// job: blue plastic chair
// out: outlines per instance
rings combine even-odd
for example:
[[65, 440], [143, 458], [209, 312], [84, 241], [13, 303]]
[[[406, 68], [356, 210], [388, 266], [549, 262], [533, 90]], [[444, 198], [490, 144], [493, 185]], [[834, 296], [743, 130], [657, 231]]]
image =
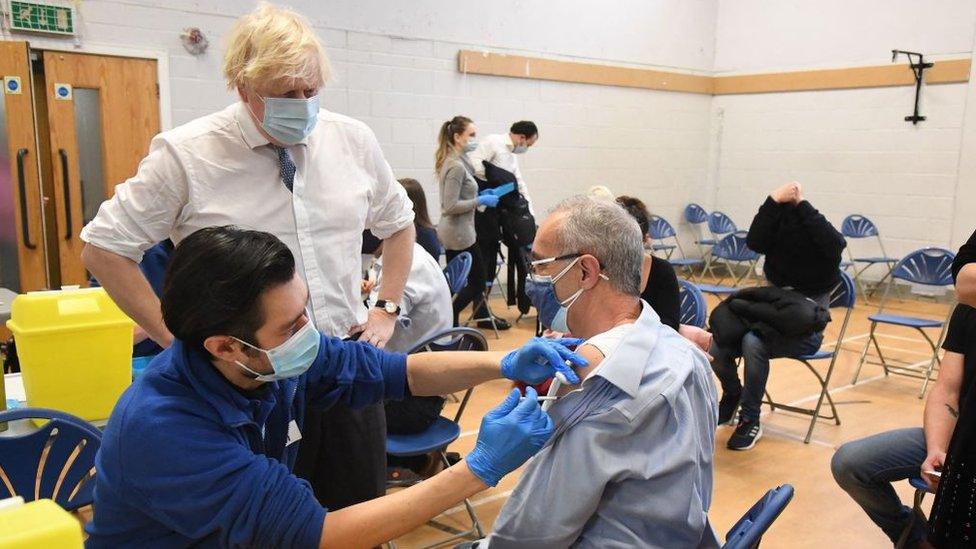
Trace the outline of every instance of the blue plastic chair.
[[736, 225], [728, 215], [720, 211], [713, 211], [708, 216], [708, 226], [709, 230], [716, 239], [725, 235], [737, 232], [738, 230]]
[[[424, 432], [410, 435], [387, 435], [387, 454], [402, 457], [416, 456], [436, 452], [446, 468], [451, 465], [447, 458], [446, 447], [461, 436], [459, 422], [474, 389], [467, 389], [453, 420], [440, 417]], [[460, 327], [442, 331], [415, 346], [409, 353], [448, 351], [484, 351], [488, 349], [487, 341], [480, 331], [470, 328]], [[474, 509], [469, 500], [465, 499], [464, 504], [472, 524], [472, 528], [439, 541], [429, 547], [440, 546], [447, 542], [472, 536], [483, 537], [484, 533]], [[390, 481], [387, 486], [400, 487], [410, 486], [422, 481]]]
[[925, 495], [931, 493], [935, 493], [922, 478], [918, 477], [908, 479], [909, 484], [915, 489], [911, 520], [909, 521], [895, 545], [895, 549], [900, 549], [907, 546], [911, 533], [919, 522], [923, 523], [927, 521], [925, 513], [922, 507]]
[[714, 277], [715, 276], [707, 260], [709, 256], [708, 252], [717, 242], [713, 235], [709, 233], [707, 237], [703, 231], [702, 227], [707, 228], [709, 215], [703, 207], [696, 203], [689, 203], [686, 207], [684, 213], [685, 220], [695, 228], [696, 234], [696, 238], [695, 243], [698, 248], [701, 257], [706, 261], [702, 271], [703, 275], [706, 270]]
[[448, 286], [452, 295], [452, 301], [456, 298], [457, 294], [466, 286], [472, 263], [472, 255], [468, 252], [462, 252], [448, 263], [444, 269], [444, 274], [447, 280]]
[[[858, 214], [853, 214], [848, 216], [842, 221], [841, 232], [845, 238], [852, 239], [876, 238], [881, 252], [881, 256], [873, 256], [855, 257], [851, 247], [847, 247], [850, 263], [854, 268], [854, 278], [863, 295], [867, 297], [860, 277], [866, 270], [875, 265], [884, 265], [888, 269], [878, 283], [878, 287], [888, 279], [890, 285], [890, 277], [893, 267], [899, 260], [886, 254], [880, 234], [875, 224], [865, 216]], [[863, 265], [859, 269], [857, 265]]]
[[[815, 408], [803, 408], [788, 404], [775, 403], [767, 390], [765, 403], [769, 405], [774, 412], [777, 408], [805, 415], [812, 416], [804, 442], [809, 443], [818, 418], [832, 420], [840, 426], [840, 419], [834, 402], [829, 394], [829, 384], [842, 347], [846, 332], [856, 301], [856, 287], [852, 277], [842, 270], [839, 272], [841, 280], [831, 292], [829, 304], [830, 309], [839, 308], [845, 309], [844, 317], [840, 330], [831, 350], [826, 352], [823, 348], [812, 354], [791, 357], [787, 357], [805, 365], [817, 379], [820, 385], [820, 393]], [[828, 360], [829, 364], [823, 377], [810, 362]], [[831, 409], [831, 415], [823, 415], [820, 411], [825, 398]]]
[[[940, 362], [938, 348], [945, 334], [948, 318], [952, 311], [951, 306], [946, 317], [941, 320], [884, 313], [884, 307], [891, 288], [890, 283], [886, 288], [877, 313], [868, 317], [871, 322], [869, 337], [865, 344], [852, 383], [856, 383], [863, 365], [867, 360], [867, 355], [870, 345], [874, 345], [880, 361], [870, 363], [882, 365], [886, 376], [892, 373], [924, 380], [918, 398], [923, 398], [936, 364]], [[903, 280], [909, 283], [933, 287], [948, 287], [954, 284], [951, 269], [955, 254], [949, 250], [934, 247], [915, 250], [896, 263], [891, 272], [891, 280]], [[928, 365], [922, 369], [917, 368], [923, 363], [912, 364], [885, 358], [877, 338], [876, 330], [879, 325], [895, 326], [913, 329], [923, 336], [931, 349], [931, 357], [927, 360]], [[937, 340], [932, 340], [925, 329], [941, 329]]]
[[704, 329], [707, 318], [707, 309], [705, 299], [698, 286], [686, 280], [679, 280], [679, 295], [680, 303], [679, 307], [680, 323], [693, 326]]
[[[737, 288], [740, 282], [744, 282], [755, 273], [755, 267], [760, 255], [747, 247], [747, 231], [738, 231], [725, 236], [712, 248], [711, 255], [713, 261], [721, 259], [733, 281], [732, 286]], [[747, 267], [745, 274], [740, 277], [732, 268], [732, 264], [743, 265]], [[724, 274], [718, 281], [717, 286], [721, 286], [726, 278]]]
[[91, 504], [93, 500], [92, 492], [94, 485], [94, 460], [100, 446], [101, 432], [92, 425], [78, 417], [60, 411], [38, 408], [22, 408], [0, 412], [0, 423], [29, 419], [39, 419], [48, 420], [43, 426], [26, 434], [0, 437], [0, 468], [11, 484], [0, 482], [0, 499], [19, 496], [26, 501], [41, 499], [52, 499], [64, 509], [72, 511]]
[[[653, 250], [666, 249], [666, 258], [672, 266], [687, 270], [694, 277], [694, 267], [705, 264], [702, 259], [692, 259], [686, 257], [674, 227], [664, 218], [653, 214], [650, 219], [649, 228], [649, 233], [652, 239], [658, 241], [660, 244], [653, 244]], [[674, 249], [677, 249], [680, 257], [672, 257]], [[672, 239], [673, 244], [665, 242]]]
[[792, 499], [794, 492], [793, 485], [785, 484], [770, 490], [746, 512], [744, 516], [732, 527], [727, 535], [723, 549], [750, 549], [758, 547], [763, 536], [786, 507]]

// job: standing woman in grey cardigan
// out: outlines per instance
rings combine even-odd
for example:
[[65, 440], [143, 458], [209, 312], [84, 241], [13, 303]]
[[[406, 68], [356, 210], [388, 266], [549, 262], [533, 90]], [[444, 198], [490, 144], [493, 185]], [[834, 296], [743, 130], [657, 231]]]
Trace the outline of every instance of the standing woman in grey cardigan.
[[440, 186], [441, 216], [437, 229], [438, 236], [445, 249], [447, 261], [451, 260], [462, 252], [469, 252], [472, 257], [472, 263], [466, 286], [459, 292], [454, 302], [454, 324], [458, 326], [459, 312], [477, 299], [476, 306], [483, 298], [486, 285], [486, 274], [484, 262], [476, 243], [475, 220], [475, 211], [479, 206], [496, 207], [499, 198], [491, 194], [479, 194], [477, 183], [473, 176], [474, 171], [465, 153], [473, 151], [477, 146], [475, 125], [468, 117], [456, 116], [450, 120], [443, 123], [438, 135], [438, 146], [435, 156], [435, 168]]

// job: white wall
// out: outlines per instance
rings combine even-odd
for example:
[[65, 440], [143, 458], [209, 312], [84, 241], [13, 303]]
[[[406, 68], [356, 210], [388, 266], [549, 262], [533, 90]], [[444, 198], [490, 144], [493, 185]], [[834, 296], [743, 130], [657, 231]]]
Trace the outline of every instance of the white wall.
[[[511, 0], [476, 3], [436, 0], [405, 2], [374, 0], [319, 2], [304, 0], [289, 3], [312, 21], [326, 44], [336, 76], [323, 92], [323, 107], [364, 120], [373, 128], [397, 176], [413, 176], [424, 184], [432, 206], [438, 201], [432, 169], [436, 130], [443, 120], [460, 113], [474, 118], [482, 133], [504, 132], [515, 119], [533, 119], [540, 127], [541, 140], [521, 161], [537, 211], [543, 211], [560, 199], [599, 183], [645, 198], [658, 212], [676, 219], [692, 188], [701, 187], [707, 168], [709, 96], [458, 74], [457, 50], [479, 48], [603, 61], [709, 70], [713, 64], [716, 0], [619, 0], [613, 8], [586, 0], [571, 0], [557, 4]], [[239, 15], [251, 9], [254, 3], [228, 0], [86, 0], [80, 3], [82, 49], [106, 45], [161, 50], [169, 61], [172, 120], [176, 125], [216, 110], [234, 100], [220, 76], [221, 39]], [[212, 43], [207, 54], [195, 58], [184, 51], [177, 36], [186, 26], [199, 26]], [[70, 47], [71, 41], [30, 37], [34, 47]]]
[[[891, 255], [901, 254], [923, 246], [958, 246], [976, 224], [976, 217], [964, 224], [968, 229], [953, 228], [962, 181], [959, 170], [969, 85], [955, 84], [923, 86], [921, 113], [929, 118], [915, 127], [902, 119], [913, 111], [914, 87], [717, 96], [712, 102], [713, 120], [721, 131], [719, 151], [712, 154], [711, 177], [703, 194], [714, 200], [711, 205], [728, 211], [738, 223], [747, 225], [766, 192], [791, 178], [802, 182], [811, 201], [838, 226], [845, 215], [861, 212], [876, 221]], [[967, 0], [949, 0], [925, 3], [889, 0], [803, 2], [799, 1], [721, 0], [717, 25], [716, 68], [719, 73], [756, 72], [891, 63], [891, 48], [920, 51], [935, 58], [971, 56], [976, 18], [976, 4]], [[855, 253], [870, 251], [874, 243], [851, 243]], [[976, 140], [970, 140], [968, 146], [976, 161]], [[968, 212], [976, 205], [970, 196]]]

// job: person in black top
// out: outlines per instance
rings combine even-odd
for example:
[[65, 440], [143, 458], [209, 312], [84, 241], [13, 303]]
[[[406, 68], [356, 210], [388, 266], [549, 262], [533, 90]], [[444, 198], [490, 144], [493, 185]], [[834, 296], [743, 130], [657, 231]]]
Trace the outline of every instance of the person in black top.
[[[809, 202], [803, 199], [801, 184], [792, 181], [773, 191], [761, 206], [751, 224], [747, 238], [749, 248], [765, 256], [764, 272], [768, 281], [775, 286], [796, 291], [828, 308], [830, 291], [840, 282], [839, 266], [842, 251], [846, 245], [844, 238]], [[732, 422], [736, 406], [740, 407], [739, 422], [727, 445], [730, 450], [749, 450], [761, 437], [760, 408], [769, 372], [769, 359], [810, 354], [818, 351], [824, 334], [818, 332], [806, 337], [782, 337], [773, 342], [764, 341], [758, 333], [750, 331], [742, 338], [740, 346], [734, 349], [720, 346], [713, 342], [710, 353], [714, 358], [712, 366], [722, 385], [723, 394], [719, 404], [719, 425]], [[742, 355], [744, 363], [744, 385], [739, 379], [735, 359]]]
[[442, 252], [442, 246], [438, 238], [436, 230], [429, 217], [426, 196], [422, 186], [416, 179], [407, 178], [397, 180], [405, 189], [413, 205], [416, 240], [434, 259], [439, 259]]
[[969, 239], [959, 250], [953, 263], [952, 268], [958, 300], [963, 303], [976, 307], [976, 232], [974, 232]]
[[[911, 533], [905, 531], [911, 520], [911, 509], [903, 504], [892, 487], [892, 483], [920, 475], [933, 488], [941, 484], [931, 516], [934, 533], [927, 540], [937, 546], [956, 547], [972, 544], [962, 541], [963, 532], [947, 528], [947, 522], [956, 523], [961, 530], [966, 523], [974, 524], [971, 519], [957, 520], [962, 512], [969, 514], [969, 496], [954, 498], [949, 494], [950, 484], [962, 489], [955, 483], [956, 475], [949, 475], [954, 455], [973, 448], [976, 392], [972, 390], [976, 374], [976, 310], [966, 304], [958, 304], [953, 312], [942, 347], [945, 351], [938, 378], [926, 401], [922, 427], [893, 430], [843, 444], [832, 458], [831, 467], [835, 480], [864, 510], [895, 544], [904, 533], [907, 547], [916, 547], [926, 537], [924, 521], [917, 521]], [[965, 509], [951, 507], [952, 499], [966, 502]], [[966, 489], [972, 490], [972, 472], [965, 479]], [[945, 480], [941, 480], [931, 471], [943, 471]]]
[[[674, 269], [667, 260], [645, 253], [642, 275], [643, 288], [641, 298], [648, 303], [660, 318], [661, 322], [677, 331], [680, 324], [680, 302], [678, 281]], [[645, 204], [638, 198], [627, 196], [621, 196], [615, 199], [638, 223], [646, 243], [650, 242], [649, 230], [650, 214]]]

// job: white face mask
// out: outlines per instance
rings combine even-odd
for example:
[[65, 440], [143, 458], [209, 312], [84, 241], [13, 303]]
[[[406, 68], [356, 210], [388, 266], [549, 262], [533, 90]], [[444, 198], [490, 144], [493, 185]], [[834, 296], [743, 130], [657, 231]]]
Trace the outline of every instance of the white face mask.
[[512, 150], [513, 154], [521, 154], [525, 153], [528, 149], [528, 146], [524, 144], [520, 144], [522, 145], [515, 145]]
[[479, 144], [476, 138], [470, 138], [463, 148], [463, 153], [468, 153], [473, 152], [477, 148]]

